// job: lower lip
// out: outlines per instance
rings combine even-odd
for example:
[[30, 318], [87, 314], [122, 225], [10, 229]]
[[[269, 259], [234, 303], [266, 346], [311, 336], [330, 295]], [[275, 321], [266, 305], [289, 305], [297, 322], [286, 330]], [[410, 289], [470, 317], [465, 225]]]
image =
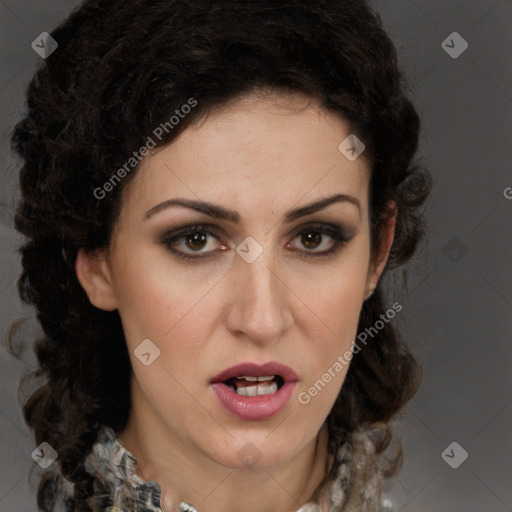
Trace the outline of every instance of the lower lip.
[[296, 382], [287, 382], [273, 394], [251, 397], [242, 396], [238, 394], [223, 383], [215, 383], [211, 384], [214, 391], [222, 406], [231, 414], [239, 418], [247, 420], [263, 420], [271, 418], [281, 412], [290, 401]]

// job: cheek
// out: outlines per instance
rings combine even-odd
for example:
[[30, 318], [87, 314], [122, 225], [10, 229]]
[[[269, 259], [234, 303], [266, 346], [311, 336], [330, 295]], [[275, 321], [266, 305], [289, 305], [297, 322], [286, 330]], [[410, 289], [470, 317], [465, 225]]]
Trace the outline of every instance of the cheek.
[[[309, 320], [310, 325], [315, 319], [323, 333], [322, 339], [331, 339], [334, 343], [338, 343], [344, 339], [346, 335], [352, 336], [355, 332], [365, 293], [368, 268], [368, 259], [367, 255], [368, 247], [366, 240], [362, 239], [359, 243], [352, 245], [347, 251], [342, 251], [335, 263], [297, 274], [294, 278], [293, 290], [310, 311]], [[309, 318], [305, 314], [303, 318]]]
[[176, 266], [170, 268], [165, 256], [141, 253], [140, 255], [133, 254], [118, 267], [114, 277], [114, 285], [119, 306], [119, 310], [128, 344], [131, 345], [139, 343], [143, 339], [148, 338], [163, 341], [171, 336], [173, 332], [181, 330], [188, 323], [195, 310], [201, 309], [205, 295], [216, 283], [205, 275], [200, 279], [193, 269], [183, 269]]
[[343, 383], [352, 359], [352, 346], [357, 334], [357, 328], [364, 297], [367, 271], [367, 261], [364, 257], [364, 246], [355, 251], [351, 251], [350, 258], [347, 253], [345, 259], [340, 259], [340, 263], [336, 270], [332, 269], [329, 275], [317, 276], [315, 288], [306, 295], [306, 286], [302, 292], [307, 309], [302, 316], [302, 329], [308, 332], [309, 343], [304, 346], [304, 359], [310, 361], [310, 371], [307, 378], [302, 385], [298, 397], [299, 403], [317, 411], [321, 415], [326, 415], [334, 403]]

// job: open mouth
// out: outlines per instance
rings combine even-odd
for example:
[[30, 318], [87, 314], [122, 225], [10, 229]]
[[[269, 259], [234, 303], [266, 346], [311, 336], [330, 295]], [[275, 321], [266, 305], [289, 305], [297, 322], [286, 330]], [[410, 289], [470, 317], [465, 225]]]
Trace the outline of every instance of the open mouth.
[[259, 377], [251, 376], [240, 376], [227, 379], [221, 382], [233, 391], [242, 396], [257, 396], [270, 395], [275, 393], [286, 383], [283, 377], [279, 375], [273, 375], [271, 376], [263, 376]]
[[276, 361], [270, 361], [263, 364], [259, 364], [252, 362], [243, 362], [222, 371], [210, 380], [211, 389], [221, 407], [232, 416], [249, 421], [259, 421], [271, 419], [283, 411], [290, 402], [295, 388], [299, 380], [299, 376], [291, 367]]

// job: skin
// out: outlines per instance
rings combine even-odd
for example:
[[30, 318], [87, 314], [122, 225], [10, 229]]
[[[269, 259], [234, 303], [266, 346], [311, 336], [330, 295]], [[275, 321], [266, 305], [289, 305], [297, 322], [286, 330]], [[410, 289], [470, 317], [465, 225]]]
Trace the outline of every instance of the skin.
[[[357, 323], [364, 299], [377, 284], [388, 257], [393, 238], [396, 214], [383, 230], [382, 242], [375, 260], [370, 262], [370, 231], [368, 206], [369, 164], [364, 154], [352, 163], [337, 148], [352, 131], [342, 116], [322, 110], [317, 103], [300, 95], [252, 94], [212, 113], [205, 121], [186, 129], [173, 143], [148, 155], [127, 187], [109, 249], [88, 253], [80, 249], [76, 263], [77, 275], [92, 304], [104, 310], [119, 310], [132, 364], [132, 408], [127, 428], [118, 435], [123, 445], [137, 458], [137, 475], [162, 485], [162, 510], [175, 510], [182, 499], [194, 505], [201, 512], [291, 512], [308, 502], [332, 460], [327, 451], [327, 431], [324, 422], [342, 385], [349, 366], [344, 367], [306, 406], [298, 400], [298, 394], [309, 389], [351, 346], [357, 334]], [[234, 417], [220, 407], [208, 382], [223, 369], [244, 361], [262, 363], [275, 360], [292, 367], [300, 377], [291, 400], [283, 411], [269, 420], [249, 421]], [[175, 249], [205, 258], [187, 261], [179, 259], [161, 242], [166, 233], [192, 223], [215, 225], [219, 234], [199, 243], [182, 238], [170, 245]], [[216, 219], [182, 206], [167, 207], [145, 218], [146, 211], [173, 197], [212, 202], [240, 213], [240, 223]], [[301, 234], [314, 223], [338, 225], [351, 236], [336, 252], [325, 257], [314, 256], [336, 243], [328, 233], [311, 245]], [[285, 212], [335, 194], [347, 194], [359, 200], [360, 209], [348, 201], [334, 203], [317, 212], [284, 224]], [[264, 249], [260, 256], [249, 264], [236, 253], [236, 247], [249, 235]], [[160, 356], [147, 367], [133, 353], [143, 339], [150, 339], [160, 349]], [[261, 458], [249, 469], [236, 453], [249, 442], [256, 446]]]

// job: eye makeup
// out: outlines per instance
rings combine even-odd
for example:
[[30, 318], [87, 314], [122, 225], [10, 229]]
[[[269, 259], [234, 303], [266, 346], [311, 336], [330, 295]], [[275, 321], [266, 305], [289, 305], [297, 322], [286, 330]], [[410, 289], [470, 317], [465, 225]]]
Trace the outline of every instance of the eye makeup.
[[[177, 229], [168, 231], [160, 238], [159, 243], [165, 247], [173, 256], [185, 261], [210, 259], [216, 253], [229, 250], [228, 244], [222, 241], [223, 231], [215, 226], [208, 224], [191, 224]], [[302, 226], [297, 230], [291, 241], [284, 246], [303, 258], [320, 258], [330, 256], [337, 253], [353, 236], [353, 231], [331, 223], [309, 223], [308, 225]], [[204, 246], [196, 250], [190, 245], [203, 245], [208, 246], [211, 238], [218, 241], [220, 248], [204, 251]], [[326, 236], [332, 240], [327, 249], [323, 250], [317, 250], [317, 246], [311, 250], [305, 245], [312, 243], [322, 245]], [[293, 249], [293, 241], [302, 236], [299, 242], [303, 249]], [[181, 244], [181, 248], [176, 247]]]

